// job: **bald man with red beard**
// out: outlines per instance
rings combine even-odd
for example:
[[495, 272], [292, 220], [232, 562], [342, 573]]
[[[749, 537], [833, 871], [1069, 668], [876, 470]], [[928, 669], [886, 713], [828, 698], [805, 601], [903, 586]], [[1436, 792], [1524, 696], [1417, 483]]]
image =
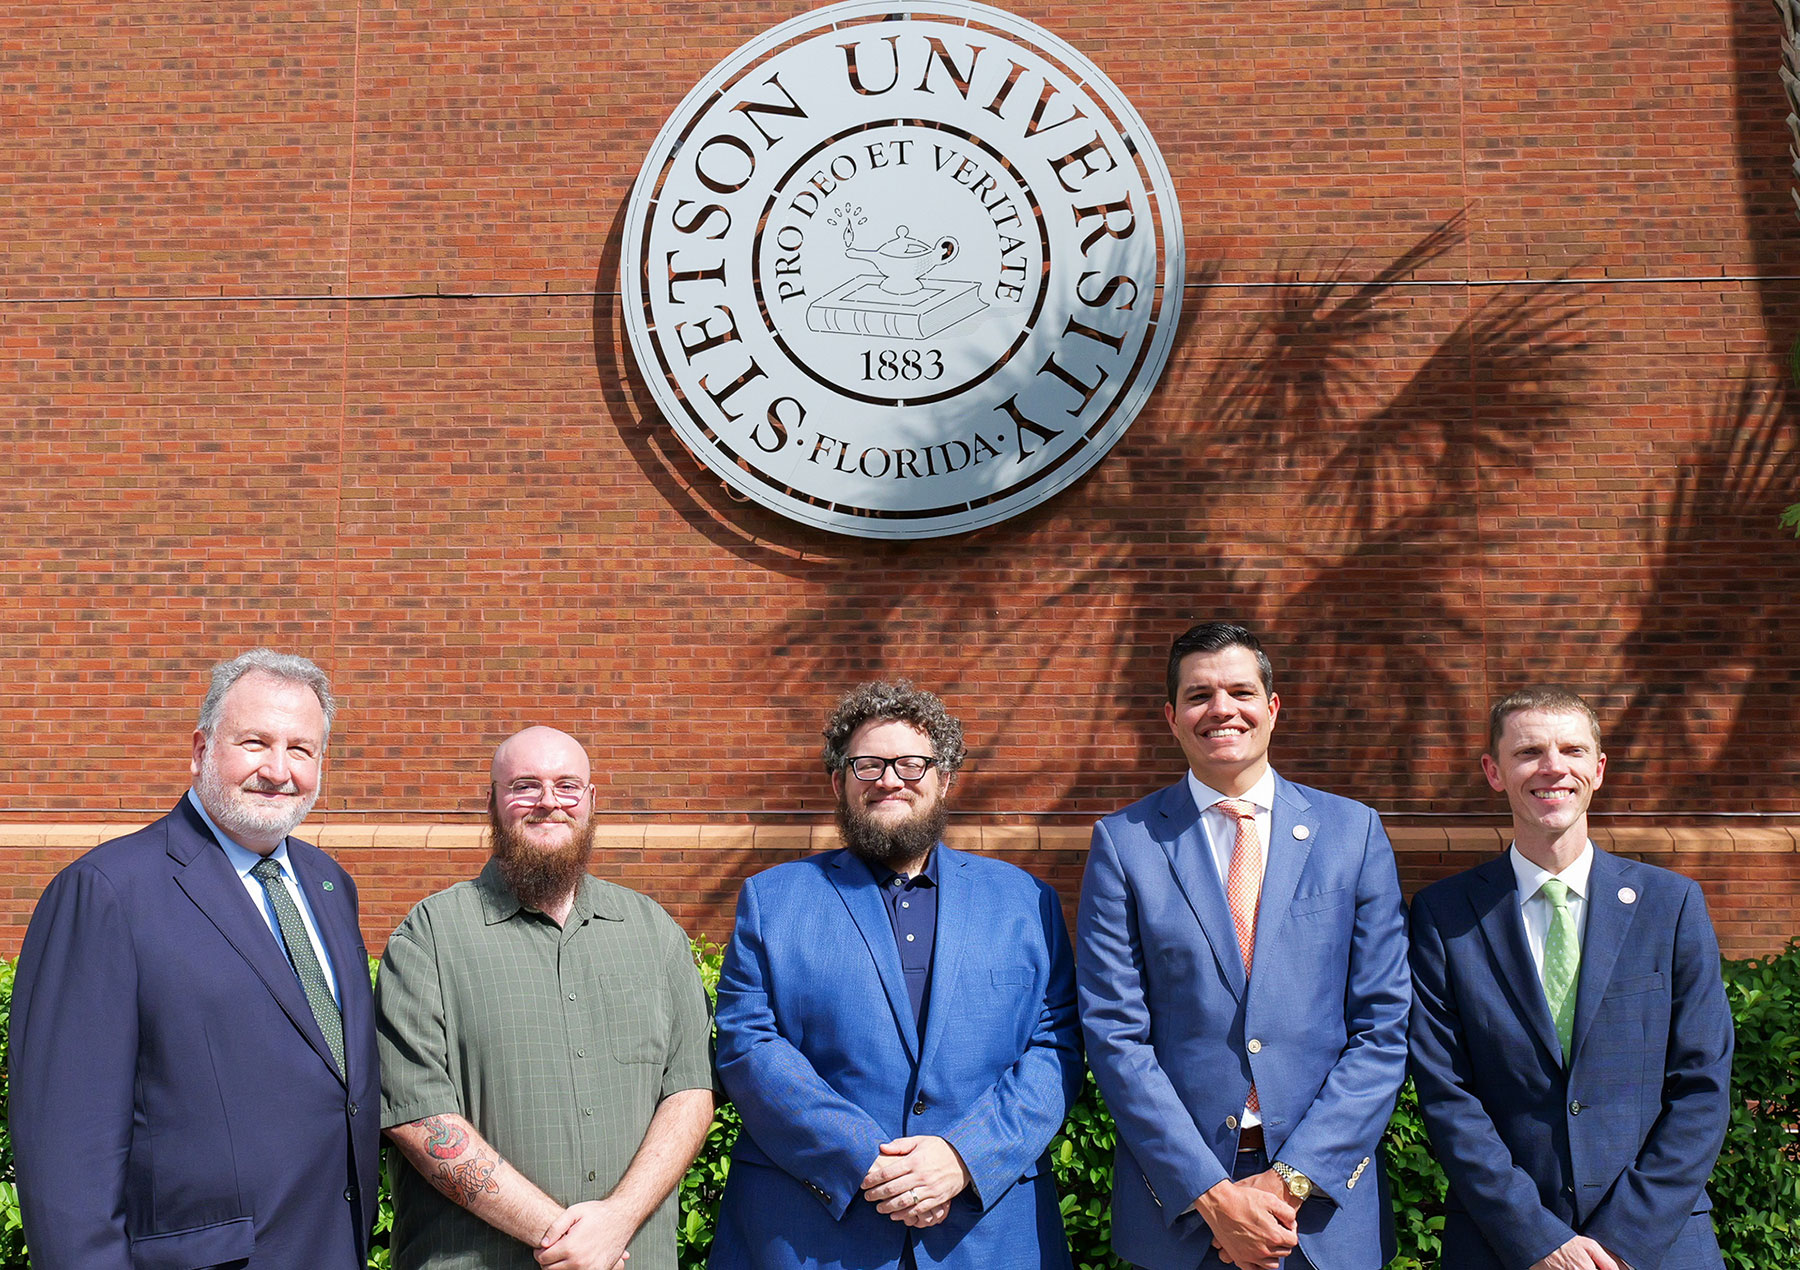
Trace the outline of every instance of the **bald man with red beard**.
[[704, 1139], [713, 1111], [708, 1009], [686, 936], [653, 900], [591, 875], [594, 788], [586, 750], [570, 735], [541, 725], [508, 737], [494, 754], [489, 795], [492, 856], [480, 876], [423, 900], [394, 933], [384, 956], [377, 993], [385, 1131], [406, 1164], [393, 1167], [395, 1270], [616, 1270], [629, 1254], [633, 1270], [675, 1270], [675, 1204], [670, 1196]]

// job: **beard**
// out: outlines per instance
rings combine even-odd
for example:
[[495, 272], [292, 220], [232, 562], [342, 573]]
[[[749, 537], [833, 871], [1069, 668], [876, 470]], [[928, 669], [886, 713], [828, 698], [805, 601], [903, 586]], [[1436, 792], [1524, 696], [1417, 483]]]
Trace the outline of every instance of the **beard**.
[[496, 806], [490, 801], [491, 852], [504, 878], [522, 905], [544, 913], [565, 897], [571, 895], [588, 868], [592, 853], [596, 828], [592, 816], [575, 823], [572, 839], [560, 848], [546, 849], [527, 841], [514, 829], [501, 824]]
[[202, 805], [221, 830], [236, 842], [267, 838], [284, 838], [303, 822], [317, 799], [318, 787], [297, 802], [282, 806], [265, 805], [247, 795], [246, 791], [297, 793], [299, 787], [291, 780], [281, 785], [256, 776], [235, 787], [220, 772], [215, 752], [209, 744], [202, 756], [196, 786]]
[[947, 827], [948, 806], [940, 793], [926, 806], [915, 804], [910, 816], [897, 825], [890, 826], [876, 822], [866, 811], [851, 808], [845, 795], [838, 798], [836, 822], [842, 842], [851, 852], [868, 863], [889, 868], [923, 859], [942, 838]]

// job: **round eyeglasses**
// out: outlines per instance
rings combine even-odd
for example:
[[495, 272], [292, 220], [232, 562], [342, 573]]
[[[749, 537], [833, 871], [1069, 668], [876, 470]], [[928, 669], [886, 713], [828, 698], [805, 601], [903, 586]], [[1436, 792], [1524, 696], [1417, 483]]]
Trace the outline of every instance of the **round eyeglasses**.
[[873, 756], [858, 756], [847, 759], [846, 766], [857, 779], [867, 782], [873, 782], [882, 779], [890, 765], [901, 780], [909, 782], [921, 779], [938, 762], [934, 757], [915, 755], [905, 755], [892, 758]]
[[511, 806], [537, 806], [543, 801], [547, 789], [552, 800], [560, 806], [569, 807], [577, 805], [591, 787], [591, 783], [564, 777], [549, 784], [537, 779], [520, 779], [500, 788], [501, 800]]

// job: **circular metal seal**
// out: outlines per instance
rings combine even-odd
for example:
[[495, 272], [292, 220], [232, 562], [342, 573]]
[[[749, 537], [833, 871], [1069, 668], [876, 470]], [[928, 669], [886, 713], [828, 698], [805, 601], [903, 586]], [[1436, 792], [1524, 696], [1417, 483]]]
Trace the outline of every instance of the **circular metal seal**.
[[1179, 313], [1185, 255], [1178, 206], [1162, 156], [1129, 103], [1093, 64], [1057, 37], [1000, 9], [950, 0], [897, 12], [891, 4], [855, 0], [814, 11], [765, 32], [718, 65], [689, 94], [658, 135], [629, 199], [621, 276], [625, 323], [639, 364], [659, 407], [687, 447], [735, 490], [788, 518], [834, 532], [873, 538], [924, 538], [976, 530], [1043, 502], [1098, 463], [1135, 418], [1166, 363]]

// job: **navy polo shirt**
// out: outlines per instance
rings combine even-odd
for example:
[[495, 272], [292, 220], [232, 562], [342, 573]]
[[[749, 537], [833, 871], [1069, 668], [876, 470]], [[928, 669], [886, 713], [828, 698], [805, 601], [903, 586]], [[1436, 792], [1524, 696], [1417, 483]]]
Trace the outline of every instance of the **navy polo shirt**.
[[915, 1023], [921, 1035], [924, 1031], [936, 927], [938, 891], [936, 876], [937, 851], [933, 848], [922, 871], [909, 877], [880, 865], [869, 865], [870, 872], [879, 885], [894, 934]]

